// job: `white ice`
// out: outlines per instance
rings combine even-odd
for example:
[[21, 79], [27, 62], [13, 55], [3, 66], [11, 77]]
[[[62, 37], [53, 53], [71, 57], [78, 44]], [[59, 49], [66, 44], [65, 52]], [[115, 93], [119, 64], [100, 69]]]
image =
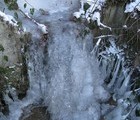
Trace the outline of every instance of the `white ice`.
[[140, 0], [136, 0], [133, 2], [129, 2], [131, 3], [127, 4], [124, 12], [126, 13], [133, 12], [135, 8], [136, 9], [139, 11], [140, 11]]

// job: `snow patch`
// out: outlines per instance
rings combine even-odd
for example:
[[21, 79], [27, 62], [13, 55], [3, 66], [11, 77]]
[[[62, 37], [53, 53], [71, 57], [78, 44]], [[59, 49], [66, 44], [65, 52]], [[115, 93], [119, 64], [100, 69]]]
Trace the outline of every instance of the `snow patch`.
[[12, 17], [14, 16], [8, 15], [6, 14], [1, 11], [0, 12], [0, 16], [3, 17], [4, 21], [9, 22], [11, 25], [16, 26], [17, 26], [17, 21]]
[[47, 34], [48, 32], [47, 27], [43, 24], [37, 23], [39, 30], [40, 28], [43, 34]]
[[[30, 12], [30, 8], [35, 8], [35, 11], [38, 11], [40, 8], [47, 12], [52, 13], [61, 12], [67, 10], [72, 7], [72, 6], [77, 5], [79, 0], [18, 0], [18, 2], [17, 0], [18, 4], [23, 11], [26, 12]], [[26, 9], [25, 7], [24, 9], [24, 3], [28, 4], [27, 5]]]
[[[73, 16], [77, 18], [78, 19], [82, 17], [82, 18], [86, 18], [86, 20], [90, 23], [92, 21], [96, 21], [98, 26], [100, 27], [107, 28], [111, 31], [111, 28], [107, 26], [102, 23], [101, 22], [101, 17], [100, 12], [102, 9], [103, 4], [104, 6], [105, 0], [81, 0], [81, 7], [78, 12], [73, 13]], [[89, 7], [86, 11], [84, 8], [85, 4], [88, 4], [89, 6]]]
[[129, 2], [131, 3], [127, 4], [124, 12], [126, 13], [133, 12], [136, 8], [136, 10], [140, 11], [140, 0], [136, 0], [133, 2]]

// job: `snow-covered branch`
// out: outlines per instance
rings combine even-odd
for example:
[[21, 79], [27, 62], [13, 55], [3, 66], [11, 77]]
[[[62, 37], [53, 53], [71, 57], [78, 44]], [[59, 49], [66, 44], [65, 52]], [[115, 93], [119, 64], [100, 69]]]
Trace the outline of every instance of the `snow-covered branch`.
[[[73, 16], [77, 18], [77, 19], [81, 17], [83, 18], [87, 18], [85, 19], [90, 23], [92, 21], [96, 21], [98, 26], [100, 27], [107, 28], [111, 31], [111, 27], [109, 27], [105, 25], [101, 22], [101, 17], [100, 12], [102, 9], [103, 4], [104, 6], [105, 0], [81, 0], [81, 7], [78, 12], [73, 13]], [[90, 5], [89, 6], [86, 10], [85, 8], [86, 5]]]
[[46, 25], [45, 27], [45, 25], [38, 22], [34, 19], [31, 17], [30, 17], [28, 13], [25, 13], [21, 10], [19, 11], [27, 18], [31, 21], [38, 26], [38, 27], [42, 32], [44, 34], [48, 34], [48, 30]]
[[127, 4], [124, 12], [126, 13], [133, 12], [136, 8], [136, 10], [140, 11], [140, 0], [136, 0], [133, 2], [131, 2]]
[[10, 22], [8, 23], [14, 26], [18, 26], [17, 23], [17, 22], [14, 18], [13, 16], [5, 14], [4, 12], [0, 11], [0, 15], [3, 19], [5, 22]]

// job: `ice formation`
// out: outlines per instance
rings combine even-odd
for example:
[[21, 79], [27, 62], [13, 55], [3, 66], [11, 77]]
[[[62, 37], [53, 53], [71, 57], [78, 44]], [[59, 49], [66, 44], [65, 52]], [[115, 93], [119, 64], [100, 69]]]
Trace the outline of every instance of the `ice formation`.
[[136, 0], [133, 2], [131, 2], [127, 4], [124, 12], [126, 13], [133, 12], [135, 11], [133, 10], [137, 10], [140, 11], [140, 0]]
[[[111, 28], [107, 26], [102, 23], [101, 22], [101, 18], [100, 11], [102, 10], [102, 6], [103, 6], [106, 0], [81, 0], [81, 7], [78, 12], [74, 12], [73, 15], [75, 17], [78, 19], [81, 18], [86, 18], [86, 20], [90, 23], [91, 21], [95, 21], [97, 22], [97, 26], [110, 29], [111, 31]], [[85, 9], [84, 6], [86, 6], [87, 3], [89, 6], [89, 8]]]

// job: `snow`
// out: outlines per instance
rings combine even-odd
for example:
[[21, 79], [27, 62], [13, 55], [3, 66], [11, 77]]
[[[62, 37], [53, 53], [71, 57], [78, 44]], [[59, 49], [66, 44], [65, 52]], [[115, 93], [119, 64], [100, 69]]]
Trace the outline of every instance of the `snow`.
[[6, 14], [1, 11], [0, 12], [0, 16], [3, 17], [4, 21], [8, 22], [7, 21], [12, 25], [15, 26], [17, 26], [17, 21], [12, 17], [14, 16], [8, 15]]
[[[44, 34], [48, 34], [48, 31], [47, 26], [38, 22], [30, 16], [28, 12], [23, 13], [23, 11], [21, 12], [25, 15], [26, 19], [27, 17], [29, 21], [33, 22], [32, 25], [33, 23], [37, 26], [36, 27], [32, 26], [32, 27], [37, 28]], [[23, 21], [23, 25], [24, 31], [28, 31], [25, 29], [28, 29], [24, 26], [28, 23]], [[30, 32], [29, 30], [28, 32]]]
[[80, 12], [77, 12], [73, 13], [73, 17], [74, 15], [77, 19], [81, 17], [82, 13]]
[[[106, 0], [81, 0], [81, 7], [78, 12], [79, 12], [79, 15], [81, 15], [85, 13], [86, 20], [88, 17], [91, 17], [89, 16], [93, 14], [94, 16], [94, 12], [96, 9], [101, 10], [101, 7], [104, 5], [105, 1]], [[84, 4], [87, 3], [91, 6], [85, 11], [86, 12], [82, 12], [84, 11]], [[78, 16], [75, 16], [75, 13], [73, 14], [76, 18]], [[99, 20], [100, 18], [99, 14], [97, 17], [99, 17]], [[96, 13], [95, 12], [95, 14], [96, 14]], [[79, 19], [79, 16], [78, 17]]]
[[127, 29], [128, 28], [127, 25], [123, 25], [123, 28]]
[[87, 3], [91, 5], [94, 4], [96, 4], [98, 6], [99, 5], [103, 5], [104, 4], [106, 0], [81, 0], [81, 4]]
[[94, 14], [92, 16], [91, 20], [96, 21], [97, 21], [97, 25], [100, 26], [100, 17], [101, 17], [99, 12], [94, 12]]
[[[48, 32], [47, 25], [45, 25], [39, 22], [33, 18], [32, 19], [32, 15], [30, 15], [30, 10], [31, 8], [35, 8], [34, 16], [39, 16], [40, 7], [45, 13], [54, 14], [58, 12], [61, 12], [66, 11], [72, 7], [72, 6], [76, 6], [78, 4], [78, 0], [70, 0], [72, 1], [66, 0], [58, 0], [60, 1], [54, 0], [50, 1], [42, 0], [36, 0], [34, 3], [34, 0], [18, 0], [17, 2], [23, 14], [25, 14], [25, 15], [29, 20], [33, 22], [33, 23], [28, 26], [29, 25], [25, 25], [27, 24], [27, 20], [24, 20], [24, 18], [21, 18], [23, 24], [23, 28], [28, 32], [30, 32], [31, 25], [33, 27], [34, 27], [35, 30], [36, 28], [40, 30], [43, 34], [48, 34]], [[25, 9], [24, 6], [25, 2], [27, 5], [27, 6]], [[32, 24], [34, 23], [35, 25]]]
[[48, 32], [47, 27], [43, 24], [41, 24], [37, 23], [39, 28], [39, 30], [40, 28], [43, 34], [47, 34]]
[[124, 12], [126, 13], [133, 12], [136, 8], [139, 12], [140, 10], [140, 0], [136, 0], [133, 2], [128, 3], [130, 4], [126, 4], [126, 7]]
[[[82, 17], [86, 18], [86, 20], [90, 23], [92, 21], [97, 21], [97, 26], [105, 28], [108, 28], [111, 32], [111, 28], [107, 26], [102, 23], [101, 22], [101, 18], [100, 11], [102, 10], [102, 6], [103, 6], [106, 0], [81, 0], [81, 7], [78, 12], [74, 12], [73, 15], [75, 17], [78, 19], [79, 18], [82, 16]], [[84, 10], [84, 4], [87, 3], [91, 6], [86, 10], [85, 12]]]
[[[36, 1], [32, 0], [18, 0], [18, 3], [21, 9], [26, 12], [30, 12], [30, 8], [35, 8], [35, 11], [37, 11], [41, 8], [42, 9], [46, 12], [53, 13], [51, 14], [58, 12], [58, 11], [61, 12], [67, 10], [75, 5], [77, 5], [79, 0], [58, 0], [60, 1], [56, 0], [50, 0], [52, 1], [48, 0], [34, 0]], [[24, 3], [27, 3], [27, 7], [25, 9], [24, 7]]]
[[83, 9], [79, 9], [79, 12], [74, 12], [73, 15], [74, 16], [78, 19], [78, 18], [82, 17], [80, 16], [85, 14], [85, 11]]

